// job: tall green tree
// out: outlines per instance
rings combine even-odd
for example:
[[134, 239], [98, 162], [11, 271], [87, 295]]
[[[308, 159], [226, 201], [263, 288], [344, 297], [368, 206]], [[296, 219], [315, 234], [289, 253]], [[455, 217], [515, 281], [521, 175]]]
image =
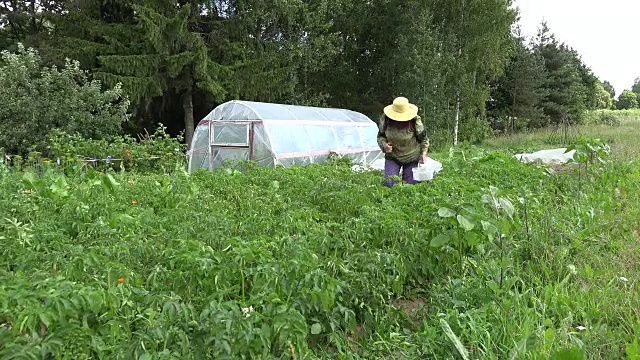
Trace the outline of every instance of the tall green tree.
[[67, 9], [70, 0], [5, 0], [0, 3], [0, 45], [5, 49], [16, 51], [19, 43], [29, 47], [37, 47], [44, 39], [48, 38], [49, 34], [53, 29], [53, 25], [51, 21], [52, 16], [64, 13]]
[[146, 103], [155, 97], [177, 96], [181, 99], [186, 143], [190, 145], [195, 126], [193, 96], [195, 90], [200, 89], [220, 100], [225, 96], [225, 90], [219, 80], [225, 73], [226, 68], [213, 62], [208, 54], [208, 49], [199, 33], [193, 31], [190, 26], [195, 16], [190, 3], [178, 7], [160, 2], [155, 8], [149, 6], [133, 5], [137, 22], [135, 29], [140, 37], [136, 52], [132, 54], [101, 55], [97, 57], [99, 64], [95, 76], [103, 79], [109, 84], [120, 82], [135, 101], [140, 101]]
[[443, 58], [439, 52], [439, 46], [438, 35], [433, 25], [433, 13], [427, 2], [418, 2], [408, 3], [400, 9], [405, 17], [410, 13], [410, 17], [399, 26], [397, 51], [393, 52], [394, 80], [391, 97], [400, 96], [406, 96], [421, 108], [423, 117], [426, 121], [428, 129], [432, 131], [436, 128], [435, 124], [445, 122], [447, 117], [441, 111], [449, 102], [447, 97], [439, 92], [446, 82], [444, 72], [440, 71], [444, 64]]
[[640, 77], [637, 77], [634, 82], [633, 87], [632, 85], [631, 91], [635, 93], [637, 95], [637, 99], [640, 104]]
[[603, 84], [604, 89], [609, 93], [612, 99], [614, 99], [616, 95], [616, 93], [615, 89], [612, 84], [608, 81], [604, 81]]
[[566, 45], [557, 41], [544, 21], [540, 26], [536, 39], [536, 51], [544, 58], [546, 70], [548, 74], [548, 81], [547, 88], [549, 92], [543, 104], [544, 111], [554, 125], [565, 121], [574, 122], [579, 122], [587, 108], [587, 94], [588, 90], [585, 85], [581, 65], [576, 53]]
[[580, 75], [581, 81], [585, 88], [586, 103], [585, 104], [588, 110], [600, 109], [602, 104], [602, 93], [600, 92], [602, 84], [600, 80], [595, 76], [593, 72], [582, 60], [578, 52], [572, 49], [571, 51], [574, 61]]
[[[422, 18], [415, 1], [392, 1], [374, 0], [361, 2], [347, 1], [342, 2], [341, 7], [335, 9], [330, 31], [337, 36], [336, 56], [331, 60], [331, 64], [317, 73], [314, 82], [327, 93], [331, 94], [329, 101], [332, 106], [350, 108], [360, 111], [377, 118], [383, 106], [389, 102], [398, 91], [400, 74], [408, 72], [413, 69], [399, 69], [406, 58], [410, 56], [403, 44], [407, 42], [411, 33], [404, 31], [409, 26], [428, 26], [428, 23], [419, 23]], [[416, 15], [416, 21], [411, 24], [410, 15]], [[409, 9], [416, 12], [405, 11]]]
[[525, 45], [525, 39], [517, 32], [513, 39], [516, 51], [510, 62], [504, 75], [496, 81], [492, 93], [492, 98], [488, 105], [492, 116], [498, 119], [508, 119], [508, 128], [512, 131], [527, 126], [535, 127], [539, 124], [547, 122], [542, 106], [544, 100], [548, 94], [546, 87], [547, 81], [547, 75], [544, 64], [544, 59], [538, 52], [534, 52]]
[[637, 96], [633, 91], [629, 90], [624, 90], [621, 94], [618, 99], [617, 104], [617, 108], [621, 110], [635, 109], [638, 108], [639, 104]]
[[592, 102], [590, 108], [593, 109], [611, 109], [613, 105], [614, 100], [610, 93], [606, 88], [602, 82], [598, 81], [594, 84], [593, 95], [591, 100]]
[[331, 66], [338, 52], [338, 35], [332, 27], [332, 18], [340, 18], [345, 1], [316, 0], [300, 1], [246, 0], [235, 0], [227, 2], [225, 20], [225, 48], [221, 49], [234, 59], [230, 61], [235, 65], [234, 86], [238, 97], [261, 101], [319, 105], [326, 104], [327, 95], [323, 85], [326, 78], [322, 79], [320, 75]]
[[435, 0], [430, 2], [433, 19], [433, 25], [439, 36], [439, 51], [446, 64], [443, 70], [446, 74], [444, 86], [440, 89], [454, 105], [453, 136], [454, 145], [458, 140], [458, 133], [461, 117], [469, 120], [485, 116], [485, 107], [489, 94], [489, 82], [502, 75], [512, 51], [511, 26], [516, 21], [516, 12], [511, 6], [511, 0]]

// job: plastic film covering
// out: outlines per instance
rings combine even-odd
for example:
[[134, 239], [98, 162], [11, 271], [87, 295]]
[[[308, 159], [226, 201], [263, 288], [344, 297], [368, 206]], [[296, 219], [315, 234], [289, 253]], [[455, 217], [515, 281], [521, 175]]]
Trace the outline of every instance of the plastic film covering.
[[197, 126], [195, 130], [193, 139], [192, 144], [192, 148], [191, 155], [189, 159], [189, 164], [188, 169], [189, 173], [202, 168], [208, 168], [208, 145], [209, 141], [208, 136], [208, 123], [204, 123]]
[[254, 120], [260, 120], [257, 113], [250, 107], [244, 102], [240, 101], [233, 101], [222, 104], [217, 107], [204, 118], [204, 120], [214, 121], [225, 120], [233, 120], [231, 121], [243, 120], [247, 121]]
[[329, 124], [325, 125], [313, 124], [308, 125], [303, 122], [295, 124], [273, 121], [265, 121], [264, 125], [270, 139], [277, 164], [285, 166], [298, 165], [304, 165], [312, 163], [323, 163], [332, 152], [351, 159], [356, 162], [369, 162], [375, 160], [381, 153], [377, 143], [377, 126], [371, 122], [372, 126], [354, 126], [344, 122], [340, 125]]
[[254, 161], [260, 166], [268, 166], [270, 167], [275, 165], [274, 160], [274, 153], [272, 149], [266, 132], [263, 123], [254, 123], [253, 145], [253, 149]]
[[212, 122], [211, 126], [213, 138], [212, 145], [249, 146], [249, 130], [251, 123], [218, 122]]
[[309, 121], [353, 122], [360, 123], [368, 123], [372, 121], [363, 114], [351, 110], [313, 107], [256, 102], [235, 100], [220, 105], [205, 117], [204, 120], [208, 120], [217, 121], [221, 120], [244, 121], [266, 120]]
[[206, 148], [208, 145], [208, 125], [206, 124], [200, 124], [195, 130], [193, 140], [193, 144], [192, 148], [195, 149], [199, 149]]
[[379, 147], [377, 141], [377, 137], [379, 130], [376, 123], [376, 126], [362, 127], [357, 127], [358, 131], [363, 142], [363, 146], [368, 149], [372, 149], [369, 151], [365, 151], [361, 154], [362, 158], [356, 161], [364, 163], [369, 164], [380, 158], [384, 158], [384, 154]]
[[213, 148], [213, 167], [216, 168], [221, 167], [228, 163], [234, 163], [240, 161], [244, 161], [249, 160], [249, 149], [240, 149], [232, 148], [234, 149], [226, 148]]

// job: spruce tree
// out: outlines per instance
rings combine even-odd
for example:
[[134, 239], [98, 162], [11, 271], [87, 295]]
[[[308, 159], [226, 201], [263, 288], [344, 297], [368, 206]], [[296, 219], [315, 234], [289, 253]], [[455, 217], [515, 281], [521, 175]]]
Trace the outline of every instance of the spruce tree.
[[185, 142], [190, 146], [195, 124], [193, 112], [193, 94], [196, 89], [200, 89], [220, 100], [225, 96], [225, 91], [218, 79], [225, 74], [226, 68], [213, 62], [208, 54], [208, 49], [200, 34], [193, 31], [190, 26], [196, 14], [192, 12], [191, 3], [179, 7], [163, 4], [167, 6], [153, 8], [149, 6], [137, 5], [132, 6], [136, 14], [137, 23], [136, 28], [137, 34], [141, 35], [135, 53], [124, 55], [98, 55], [99, 69], [94, 75], [102, 79], [108, 84], [121, 82], [133, 101], [146, 103], [155, 97], [166, 97], [174, 94], [180, 97], [183, 110], [183, 117], [185, 133]]
[[580, 121], [587, 107], [587, 89], [584, 82], [583, 72], [580, 66], [580, 62], [575, 52], [566, 45], [558, 42], [544, 21], [536, 38], [536, 51], [544, 58], [545, 68], [548, 74], [548, 81], [547, 86], [548, 94], [543, 104], [544, 111], [554, 125], [567, 121], [575, 123]]
[[544, 59], [537, 53], [526, 47], [525, 40], [522, 36], [515, 36], [514, 40], [516, 51], [504, 75], [496, 82], [492, 94], [492, 100], [489, 104], [492, 116], [499, 118], [509, 118], [508, 126], [511, 131], [515, 131], [517, 121], [524, 121], [526, 126], [536, 127], [546, 124], [546, 120], [542, 107], [542, 103], [548, 92], [546, 88], [547, 76], [544, 66]]

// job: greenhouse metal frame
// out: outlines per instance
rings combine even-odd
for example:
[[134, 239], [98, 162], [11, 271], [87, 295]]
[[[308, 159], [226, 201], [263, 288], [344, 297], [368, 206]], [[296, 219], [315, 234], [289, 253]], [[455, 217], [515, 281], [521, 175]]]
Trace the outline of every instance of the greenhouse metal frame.
[[202, 168], [212, 170], [230, 162], [252, 160], [260, 166], [283, 166], [304, 165], [324, 162], [333, 153], [347, 157], [357, 163], [370, 163], [383, 155], [377, 143], [378, 125], [364, 114], [350, 110], [234, 100], [221, 104], [200, 121], [195, 130], [189, 153], [189, 173]]

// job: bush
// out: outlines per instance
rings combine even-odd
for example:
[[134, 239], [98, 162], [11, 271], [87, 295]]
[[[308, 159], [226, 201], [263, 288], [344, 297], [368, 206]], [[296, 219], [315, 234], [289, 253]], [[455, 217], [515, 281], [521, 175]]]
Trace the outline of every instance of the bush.
[[129, 101], [125, 98], [119, 85], [113, 88], [102, 91], [100, 81], [89, 81], [87, 73], [81, 70], [78, 62], [69, 60], [62, 69], [44, 67], [36, 50], [26, 49], [20, 43], [16, 54], [2, 50], [0, 66], [0, 130], [0, 148], [11, 154], [25, 155], [30, 147], [40, 151], [45, 151], [47, 138], [52, 129], [59, 129], [67, 133], [78, 134], [83, 137], [98, 139], [108, 139], [121, 132], [121, 125], [130, 118], [127, 112]]
[[472, 144], [481, 144], [491, 133], [491, 127], [488, 121], [484, 119], [478, 118], [472, 118], [465, 121], [460, 121], [459, 136], [459, 141], [464, 142], [468, 142]]
[[638, 95], [633, 92], [629, 90], [625, 90], [619, 97], [617, 103], [617, 108], [621, 110], [638, 109]]
[[640, 121], [640, 109], [631, 109], [629, 110], [601, 110], [591, 111], [586, 114], [586, 124], [606, 125], [613, 126], [618, 126], [622, 124], [622, 122], [635, 121]]
[[604, 113], [600, 113], [597, 119], [596, 123], [599, 124], [613, 126], [619, 126], [621, 122], [619, 118], [613, 114], [611, 113], [606, 113], [602, 112]]
[[490, 127], [493, 133], [493, 134], [510, 133], [516, 133], [525, 131], [528, 129], [531, 122], [528, 118], [516, 118], [513, 122], [515, 129], [511, 129], [512, 121], [510, 117], [506, 116], [501, 116], [490, 119]]
[[59, 159], [65, 165], [88, 161], [91, 166], [100, 168], [109, 167], [119, 170], [123, 169], [141, 171], [153, 171], [162, 169], [173, 168], [176, 164], [185, 165], [185, 145], [181, 143], [182, 136], [174, 138], [167, 134], [164, 127], [161, 123], [154, 133], [141, 136], [139, 140], [127, 135], [113, 138], [109, 141], [103, 139], [99, 140], [87, 139], [77, 134], [71, 135], [56, 129], [50, 134], [48, 151], [54, 159]]
[[428, 132], [430, 144], [429, 151], [440, 151], [449, 148], [453, 143], [453, 130], [446, 128], [435, 128]]
[[[464, 119], [460, 119], [458, 139], [461, 144], [465, 142], [476, 145], [480, 144], [490, 136], [492, 132], [491, 125], [488, 121], [480, 118]], [[448, 149], [454, 143], [454, 131], [452, 127], [438, 127], [428, 123], [428, 134], [430, 142], [430, 151], [440, 151]]]

